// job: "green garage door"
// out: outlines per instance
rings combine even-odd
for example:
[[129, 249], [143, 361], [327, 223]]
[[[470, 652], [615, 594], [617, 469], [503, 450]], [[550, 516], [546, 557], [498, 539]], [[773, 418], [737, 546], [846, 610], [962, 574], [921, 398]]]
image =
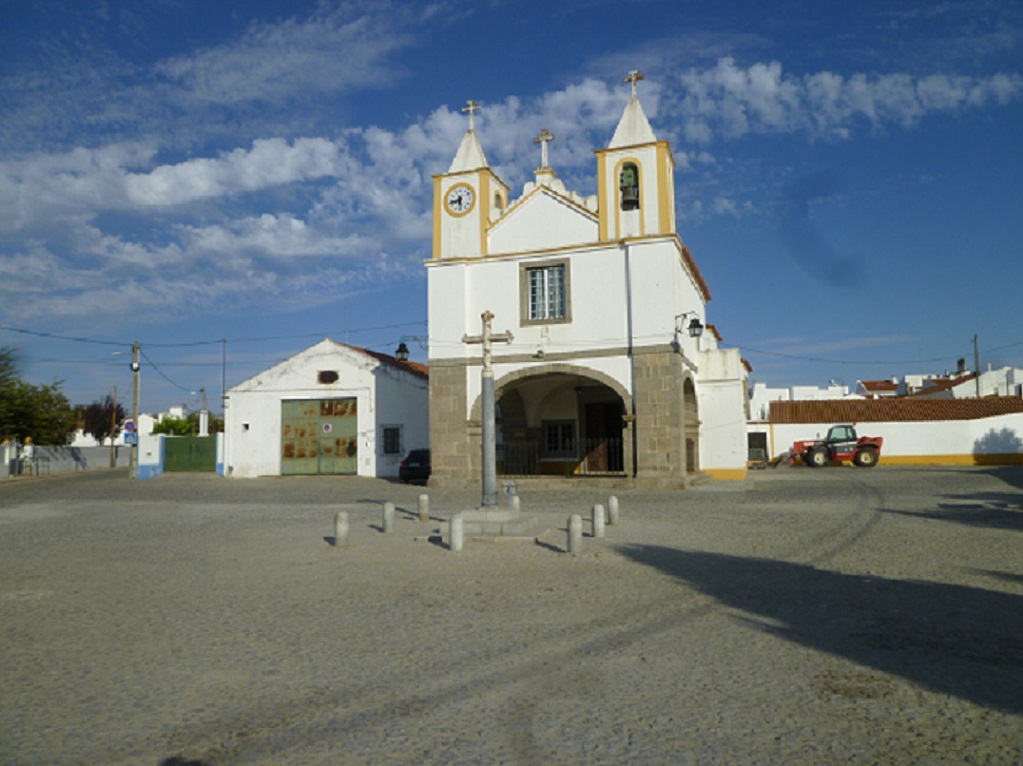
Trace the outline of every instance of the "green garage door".
[[357, 474], [357, 398], [350, 397], [335, 399], [282, 401], [282, 414], [281, 474], [286, 475], [346, 474], [351, 475]]
[[168, 472], [212, 472], [216, 470], [216, 440], [215, 436], [201, 437], [177, 437], [169, 436], [165, 439], [164, 450], [164, 470]]

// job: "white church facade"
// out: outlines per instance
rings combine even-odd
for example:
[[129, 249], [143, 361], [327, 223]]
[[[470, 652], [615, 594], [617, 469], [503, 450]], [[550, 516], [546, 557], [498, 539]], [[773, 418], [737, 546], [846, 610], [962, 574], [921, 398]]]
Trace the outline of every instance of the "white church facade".
[[427, 262], [430, 342], [430, 435], [435, 486], [475, 481], [481, 474], [481, 348], [463, 341], [481, 331], [481, 314], [492, 312], [494, 333], [511, 333], [511, 341], [493, 343], [499, 475], [608, 475], [626, 478], [638, 486], [683, 486], [698, 471], [720, 478], [743, 478], [746, 470], [747, 369], [737, 349], [718, 349], [716, 333], [695, 334], [707, 324], [708, 287], [676, 229], [673, 155], [669, 143], [656, 137], [636, 95], [637, 73], [631, 73], [632, 95], [608, 147], [596, 151], [597, 194], [585, 197], [567, 190], [548, 163], [548, 131], [540, 133], [542, 163], [518, 200], [488, 164], [472, 120], [477, 104], [469, 101], [469, 128], [447, 172], [434, 177], [433, 258]]

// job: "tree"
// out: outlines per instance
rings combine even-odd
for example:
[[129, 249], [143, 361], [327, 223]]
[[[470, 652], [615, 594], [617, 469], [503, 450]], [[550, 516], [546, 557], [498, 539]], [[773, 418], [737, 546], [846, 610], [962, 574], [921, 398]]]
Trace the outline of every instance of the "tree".
[[76, 428], [76, 418], [74, 410], [61, 390], [61, 382], [38, 386], [24, 382], [17, 375], [16, 354], [13, 348], [4, 347], [0, 349], [0, 436], [13, 437], [23, 443], [30, 437], [34, 443], [41, 445], [67, 445]]
[[111, 396], [107, 395], [103, 401], [95, 401], [83, 409], [81, 417], [84, 433], [91, 435], [101, 443], [109, 437], [116, 439], [120, 430], [120, 425], [125, 417], [125, 409], [119, 404], [115, 406]]
[[187, 419], [171, 417], [164, 417], [153, 427], [152, 434], [164, 434], [178, 436], [187, 436], [193, 434], [192, 425]]
[[[214, 434], [223, 431], [223, 419], [211, 413], [208, 413], [208, 434]], [[195, 434], [199, 434], [200, 418], [200, 412], [190, 412], [186, 417], [192, 428], [190, 433]]]

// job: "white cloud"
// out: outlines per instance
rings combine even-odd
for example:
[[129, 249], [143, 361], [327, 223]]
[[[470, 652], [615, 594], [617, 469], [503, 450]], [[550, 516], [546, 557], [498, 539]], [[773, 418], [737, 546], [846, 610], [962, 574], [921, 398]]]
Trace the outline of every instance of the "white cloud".
[[252, 24], [241, 38], [185, 56], [169, 58], [156, 66], [159, 72], [186, 88], [185, 98], [219, 104], [233, 104], [243, 102], [283, 103], [302, 95], [342, 92], [387, 84], [395, 79], [396, 71], [388, 60], [389, 55], [411, 43], [412, 36], [397, 30], [407, 24], [412, 12], [389, 2], [380, 2], [370, 6], [359, 5], [353, 10], [323, 10], [306, 19], [292, 19], [272, 25], [261, 23]]
[[686, 140], [696, 143], [707, 143], [717, 134], [734, 137], [754, 133], [806, 132], [813, 136], [844, 138], [848, 136], [858, 120], [865, 120], [876, 129], [892, 124], [910, 128], [929, 114], [1007, 103], [1023, 95], [1023, 78], [1017, 75], [998, 74], [987, 77], [936, 75], [918, 78], [904, 72], [872, 76], [859, 73], [846, 77], [827, 71], [801, 76], [785, 76], [779, 62], [758, 63], [744, 69], [737, 66], [733, 58], [721, 58], [714, 68], [703, 70], [690, 69], [679, 77], [685, 93], [673, 108], [685, 122]]
[[297, 139], [291, 144], [281, 138], [256, 140], [249, 150], [237, 149], [217, 159], [196, 159], [173, 165], [160, 166], [148, 173], [129, 175], [125, 181], [128, 202], [140, 206], [169, 206], [211, 197], [221, 197], [336, 174], [340, 163], [339, 150], [335, 144], [322, 138]]
[[181, 228], [179, 232], [185, 248], [191, 253], [232, 257], [241, 254], [283, 258], [306, 256], [337, 256], [365, 254], [373, 245], [359, 236], [333, 237], [308, 225], [301, 219], [291, 215], [265, 213], [257, 217], [250, 217], [220, 225]]

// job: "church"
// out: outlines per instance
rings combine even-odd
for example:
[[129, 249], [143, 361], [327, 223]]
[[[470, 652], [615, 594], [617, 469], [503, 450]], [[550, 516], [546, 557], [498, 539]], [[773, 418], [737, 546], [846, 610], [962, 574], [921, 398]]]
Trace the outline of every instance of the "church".
[[636, 487], [683, 487], [701, 473], [723, 479], [745, 478], [747, 454], [748, 367], [736, 348], [718, 349], [720, 337], [705, 315], [711, 292], [676, 229], [674, 159], [669, 142], [656, 137], [637, 95], [638, 72], [626, 78], [633, 91], [607, 148], [595, 150], [597, 191], [587, 197], [567, 189], [549, 163], [549, 131], [537, 136], [542, 162], [517, 199], [489, 165], [474, 124], [475, 101], [467, 102], [469, 126], [447, 172], [434, 176], [432, 259], [427, 260], [429, 331], [431, 485], [452, 486], [480, 481], [481, 459], [483, 353], [470, 342], [491, 315], [494, 341], [489, 361], [494, 379], [497, 474], [504, 477], [612, 477]]

